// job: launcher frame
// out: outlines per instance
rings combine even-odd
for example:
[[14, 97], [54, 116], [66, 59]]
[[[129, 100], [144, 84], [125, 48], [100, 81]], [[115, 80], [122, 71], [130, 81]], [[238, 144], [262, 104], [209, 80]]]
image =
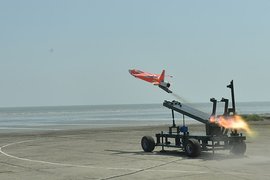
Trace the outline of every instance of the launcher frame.
[[[181, 148], [188, 156], [193, 157], [199, 156], [201, 153], [201, 151], [210, 151], [214, 154], [216, 150], [222, 150], [229, 149], [233, 154], [242, 155], [246, 152], [246, 146], [245, 142], [246, 138], [242, 133], [238, 133], [237, 129], [227, 129], [219, 126], [215, 123], [210, 123], [210, 117], [216, 117], [216, 107], [218, 101], [214, 98], [209, 99], [213, 104], [212, 111], [211, 115], [203, 112], [190, 106], [177, 101], [164, 101], [163, 105], [171, 110], [173, 123], [169, 128], [169, 132], [161, 132], [156, 134], [156, 141], [150, 136], [144, 136], [141, 141], [141, 144], [144, 151], [149, 152], [153, 151], [156, 146], [161, 146], [163, 152], [166, 147]], [[188, 130], [188, 128], [185, 124], [185, 115], [201, 123], [205, 124], [205, 135], [191, 135]], [[222, 98], [220, 102], [224, 102], [224, 112], [222, 116], [227, 117], [236, 115], [234, 91], [233, 79], [227, 87], [231, 89], [231, 94], [232, 106], [233, 107], [229, 108], [229, 99]], [[175, 119], [175, 111], [183, 115], [183, 122], [182, 126], [176, 126]]]

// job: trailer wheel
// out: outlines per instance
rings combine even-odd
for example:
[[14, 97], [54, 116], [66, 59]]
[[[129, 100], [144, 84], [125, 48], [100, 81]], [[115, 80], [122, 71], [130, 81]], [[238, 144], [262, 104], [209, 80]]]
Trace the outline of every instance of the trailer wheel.
[[200, 155], [201, 153], [201, 146], [198, 140], [196, 139], [192, 139], [194, 138], [190, 139], [189, 139], [185, 147], [185, 152], [187, 156], [192, 157], [196, 157]]
[[243, 140], [242, 142], [235, 142], [233, 143], [230, 151], [232, 154], [239, 155], [243, 155], [246, 151], [246, 144]]
[[155, 143], [154, 139], [150, 136], [145, 136], [141, 139], [141, 143], [142, 149], [146, 152], [151, 152], [153, 151], [155, 147]]

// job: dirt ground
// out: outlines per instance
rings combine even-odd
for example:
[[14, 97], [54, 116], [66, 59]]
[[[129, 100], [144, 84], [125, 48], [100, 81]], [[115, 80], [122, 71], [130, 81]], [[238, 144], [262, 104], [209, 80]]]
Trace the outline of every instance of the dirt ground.
[[[161, 148], [157, 146], [153, 153], [147, 153], [143, 152], [140, 143], [142, 136], [147, 135], [153, 136], [162, 130], [167, 131], [167, 126], [158, 126], [117, 128], [73, 130], [45, 132], [39, 133], [2, 133], [0, 139], [0, 179], [23, 179], [27, 180], [46, 179], [57, 179], [61, 180], [74, 179], [182, 179], [201, 179], [199, 180], [224, 179], [237, 180], [241, 179], [248, 180], [264, 180], [270, 178], [270, 121], [252, 123], [251, 128], [256, 134], [252, 137], [247, 136], [247, 150], [244, 156], [241, 157], [230, 154], [228, 150], [218, 151], [213, 155], [211, 152], [203, 152], [198, 158], [188, 158], [182, 151], [175, 149], [169, 149], [164, 153], [160, 152]], [[204, 132], [204, 125], [194, 125], [189, 128], [191, 132]]]

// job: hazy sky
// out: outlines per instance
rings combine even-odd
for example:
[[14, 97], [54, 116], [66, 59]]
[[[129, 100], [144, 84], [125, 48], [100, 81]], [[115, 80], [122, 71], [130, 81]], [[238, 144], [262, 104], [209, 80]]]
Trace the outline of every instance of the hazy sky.
[[235, 82], [236, 101], [270, 101], [270, 9], [270, 1], [228, 0], [182, 0], [174, 1], [162, 0], [26, 0], [0, 0], [0, 20], [1, 24], [0, 33], [0, 107], [13, 106], [73, 105], [153, 103], [162, 103], [165, 98], [172, 101], [173, 97], [155, 86], [134, 78], [128, 73], [128, 69], [135, 68], [154, 73], [160, 73], [163, 69], [174, 78], [167, 79], [172, 83], [172, 90], [190, 102], [208, 102], [210, 97], [229, 97], [229, 90], [225, 87], [233, 78]]

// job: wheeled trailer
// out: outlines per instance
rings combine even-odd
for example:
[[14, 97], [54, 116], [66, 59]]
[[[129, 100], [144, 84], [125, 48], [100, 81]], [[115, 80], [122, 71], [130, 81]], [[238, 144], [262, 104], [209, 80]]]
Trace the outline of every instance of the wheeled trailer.
[[[161, 132], [156, 134], [156, 142], [152, 136], [145, 136], [141, 139], [141, 143], [142, 149], [146, 152], [152, 152], [156, 146], [161, 146], [163, 152], [165, 147], [181, 148], [185, 152], [187, 156], [191, 157], [195, 157], [200, 155], [202, 151], [212, 151], [213, 153], [217, 150], [222, 150], [229, 149], [233, 154], [242, 155], [246, 152], [246, 146], [245, 142], [246, 138], [242, 133], [238, 133], [237, 129], [227, 129], [216, 124], [210, 121], [210, 118], [216, 116], [216, 112], [217, 100], [213, 98], [209, 99], [213, 104], [212, 114], [211, 115], [198, 110], [194, 108], [176, 101], [164, 101], [163, 106], [171, 109], [172, 113], [173, 124], [169, 128], [169, 132]], [[201, 136], [197, 135], [191, 135], [188, 130], [188, 128], [185, 124], [185, 116], [187, 116], [204, 124], [205, 124], [205, 130], [206, 134]], [[231, 89], [232, 108], [228, 107], [229, 103], [229, 99], [222, 98], [221, 102], [225, 102], [224, 114], [222, 116], [228, 118], [236, 115], [234, 93], [233, 80], [227, 87]], [[176, 126], [174, 116], [175, 111], [183, 115], [183, 126]]]

